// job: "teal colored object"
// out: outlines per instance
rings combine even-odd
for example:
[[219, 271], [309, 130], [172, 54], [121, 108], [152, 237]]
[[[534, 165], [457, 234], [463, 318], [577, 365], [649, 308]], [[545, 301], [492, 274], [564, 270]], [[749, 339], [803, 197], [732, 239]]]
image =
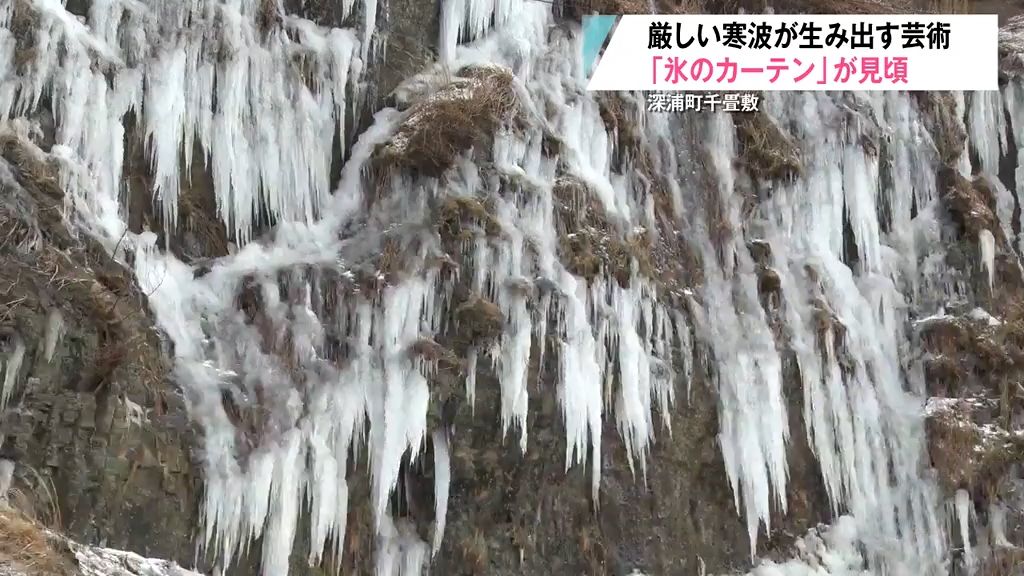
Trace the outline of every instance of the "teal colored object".
[[593, 15], [591, 16], [584, 16], [582, 28], [583, 38], [583, 59], [586, 75], [588, 79], [592, 73], [602, 48], [609, 37], [618, 20], [618, 16], [612, 15]]

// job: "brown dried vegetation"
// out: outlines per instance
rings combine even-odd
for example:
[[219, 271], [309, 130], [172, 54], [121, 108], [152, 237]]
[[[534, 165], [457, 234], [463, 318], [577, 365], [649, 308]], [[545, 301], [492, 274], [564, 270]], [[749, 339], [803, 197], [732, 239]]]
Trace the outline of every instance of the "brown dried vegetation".
[[257, 19], [259, 32], [265, 37], [268, 36], [273, 29], [280, 25], [282, 18], [278, 8], [278, 3], [274, 0], [260, 0], [258, 15]]
[[991, 231], [998, 241], [1002, 235], [1000, 227], [996, 225], [997, 221], [995, 214], [995, 199], [991, 189], [982, 177], [968, 180], [952, 167], [943, 167], [938, 174], [938, 187], [950, 215], [963, 236], [977, 238], [978, 233], [984, 229]]
[[956, 103], [953, 94], [948, 92], [911, 92], [911, 97], [915, 99], [926, 126], [931, 135], [942, 162], [946, 165], [955, 165], [964, 147], [966, 135], [956, 111]]
[[631, 160], [639, 164], [639, 168], [649, 168], [644, 172], [650, 174], [649, 160], [643, 148], [643, 135], [640, 120], [640, 109], [636, 103], [620, 92], [599, 92], [595, 97], [599, 107], [599, 112], [607, 130], [614, 137], [613, 165], [619, 170], [625, 169]]
[[466, 535], [464, 539], [460, 542], [459, 548], [466, 567], [471, 574], [476, 575], [486, 574], [489, 563], [488, 556], [488, 548], [486, 539], [482, 532], [475, 530], [470, 534]]
[[[109, 258], [105, 248], [86, 236], [75, 238], [65, 227], [63, 212], [63, 192], [57, 181], [56, 167], [49, 164], [37, 149], [8, 133], [0, 134], [0, 157], [9, 164], [20, 187], [3, 190], [4, 197], [18, 199], [25, 213], [18, 215], [0, 209], [0, 218], [9, 218], [0, 224], [6, 230], [20, 230], [21, 245], [0, 241], [0, 257], [5, 265], [0, 268], [0, 292], [6, 295], [1, 303], [0, 326], [17, 330], [18, 325], [47, 306], [59, 306], [65, 318], [79, 319], [93, 326], [98, 334], [98, 348], [91, 351], [92, 361], [81, 375], [77, 387], [80, 391], [97, 392], [118, 371], [144, 384], [151, 391], [158, 388], [169, 367], [161, 352], [158, 337], [153, 329], [144, 295], [139, 293], [129, 271]], [[37, 238], [28, 247], [24, 242], [26, 229]], [[46, 297], [58, 299], [53, 302], [43, 301]]]
[[947, 493], [951, 493], [960, 488], [992, 492], [1002, 477], [1024, 454], [1024, 443], [1019, 439], [993, 428], [983, 429], [972, 421], [972, 408], [968, 403], [960, 402], [954, 405], [940, 408], [926, 420], [929, 443], [929, 453], [932, 464], [939, 473], [940, 482]]
[[989, 554], [984, 557], [976, 573], [976, 576], [1019, 576], [1024, 573], [1024, 549], [1016, 547], [1011, 548], [1005, 547], [997, 547]]
[[26, 74], [30, 65], [36, 58], [36, 32], [38, 28], [38, 16], [28, 0], [13, 0], [10, 28], [15, 41], [15, 45], [13, 61], [15, 71], [20, 74]]
[[501, 336], [504, 329], [505, 318], [500, 308], [494, 303], [476, 294], [471, 294], [468, 299], [458, 306], [455, 312], [459, 327], [458, 336], [470, 343], [477, 343], [492, 340]]
[[412, 357], [421, 359], [434, 364], [443, 369], [456, 370], [461, 368], [461, 362], [457, 355], [451, 350], [438, 343], [433, 339], [426, 337], [422, 337], [410, 346], [409, 352]]
[[43, 527], [13, 510], [1, 510], [0, 515], [0, 564], [8, 564], [27, 576], [69, 576], [76, 573], [68, 556], [60, 552]]
[[571, 176], [562, 176], [556, 180], [553, 192], [559, 238], [559, 255], [565, 266], [573, 273], [590, 280], [606, 274], [614, 278], [622, 286], [628, 286], [634, 272], [649, 278], [656, 278], [651, 258], [653, 248], [649, 233], [645, 231], [632, 231], [622, 234], [616, 225], [609, 221], [604, 207], [583, 181]]
[[796, 177], [802, 173], [802, 160], [799, 148], [793, 141], [776, 123], [773, 119], [763, 112], [732, 114], [739, 145], [739, 158], [755, 178], [766, 180], [777, 180]]
[[489, 146], [495, 132], [503, 126], [511, 123], [519, 110], [519, 102], [514, 85], [514, 78], [509, 70], [498, 67], [475, 67], [463, 69], [451, 83], [430, 97], [414, 105], [410, 110], [408, 117], [392, 141], [378, 149], [375, 159], [377, 171], [389, 171], [395, 168], [409, 168], [425, 175], [438, 177], [451, 167], [459, 155], [472, 149]]
[[448, 195], [441, 199], [436, 210], [436, 220], [438, 224], [438, 231], [442, 240], [448, 248], [456, 249], [466, 242], [472, 240], [481, 234], [487, 237], [499, 237], [502, 233], [502, 227], [484, 202], [476, 198]]
[[[653, 198], [656, 230], [648, 230], [628, 236], [625, 243], [643, 252], [639, 260], [639, 272], [657, 281], [662, 287], [673, 288], [701, 283], [701, 263], [695, 252], [682, 237], [677, 227], [678, 219], [671, 194], [662, 174], [657, 170], [644, 141], [641, 125], [642, 106], [627, 94], [618, 92], [601, 92], [596, 97], [602, 120], [614, 143], [612, 158], [612, 169], [631, 178]], [[576, 231], [586, 224], [584, 217], [574, 217], [569, 212], [577, 208], [588, 214], [603, 214], [604, 208], [581, 182], [566, 182], [561, 178], [556, 182], [555, 193], [556, 212], [568, 222], [567, 230]], [[578, 258], [582, 268], [591, 274], [598, 261], [585, 251]], [[628, 267], [618, 266], [619, 276], [628, 275]], [[619, 255], [625, 255], [632, 250], [618, 250]], [[583, 238], [576, 241], [586, 243]]]

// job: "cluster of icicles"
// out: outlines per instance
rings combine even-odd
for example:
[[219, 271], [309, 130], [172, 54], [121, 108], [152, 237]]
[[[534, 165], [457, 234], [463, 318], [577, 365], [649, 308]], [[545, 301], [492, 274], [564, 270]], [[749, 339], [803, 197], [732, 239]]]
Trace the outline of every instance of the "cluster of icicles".
[[[355, 144], [334, 190], [330, 178], [331, 146], [363, 91], [362, 75], [373, 55], [376, 0], [341, 2], [344, 14], [362, 9], [361, 30], [326, 29], [276, 8], [278, 23], [265, 27], [267, 3], [253, 0], [92, 1], [87, 20], [71, 16], [57, 0], [17, 0], [0, 8], [0, 118], [29, 117], [46, 102], [56, 118], [55, 157], [76, 219], [106, 242], [133, 251], [136, 275], [177, 355], [175, 375], [205, 436], [204, 542], [226, 564], [261, 537], [263, 574], [286, 575], [299, 520], [309, 518], [312, 562], [345, 542], [350, 460], [365, 450], [378, 536], [377, 567], [381, 574], [419, 574], [442, 543], [450, 481], [449, 430], [427, 430], [430, 367], [406, 353], [414, 342], [449, 330], [450, 281], [430, 270], [386, 288], [376, 300], [350, 296], [328, 315], [322, 285], [309, 279], [310, 270], [346, 274], [344, 231], [362, 216], [365, 166], [377, 145], [392, 139], [406, 113], [385, 108]], [[470, 353], [466, 396], [473, 401], [477, 359], [489, 359], [500, 384], [502, 425], [527, 449], [527, 376], [532, 344], [560, 338], [558, 392], [566, 429], [566, 466], [591, 465], [595, 500], [599, 495], [602, 422], [610, 412], [628, 449], [629, 464], [644, 470], [660, 412], [667, 436], [676, 387], [689, 384], [693, 342], [706, 345], [719, 398], [720, 443], [737, 506], [747, 520], [752, 551], [773, 507], [786, 508], [788, 420], [779, 343], [757, 295], [757, 272], [747, 241], [767, 243], [780, 284], [783, 333], [799, 364], [807, 429], [833, 509], [873, 528], [860, 538], [878, 568], [890, 574], [928, 574], [942, 569], [949, 557], [937, 489], [924, 471], [921, 371], [906, 370], [908, 306], [940, 301], [951, 282], [942, 268], [934, 177], [940, 161], [912, 101], [906, 94], [774, 94], [764, 102], [768, 113], [793, 132], [806, 154], [803, 177], [774, 187], [752, 220], [741, 215], [752, 181], [734, 167], [736, 150], [731, 119], [723, 113], [689, 117], [645, 116], [645, 136], [651, 161], [668, 186], [679, 229], [701, 255], [705, 284], [684, 294], [690, 313], [664, 307], [655, 287], [637, 275], [628, 284], [584, 280], [569, 273], [557, 258], [552, 189], [559, 163], [541, 151], [544, 131], [563, 137], [561, 163], [596, 194], [609, 214], [633, 226], [655, 231], [652, 200], [641, 176], [611, 168], [613, 142], [581, 75], [578, 38], [555, 23], [549, 2], [445, 0], [442, 7], [441, 65], [494, 64], [511, 68], [533, 127], [496, 135], [493, 169], [530, 191], [504, 194], [466, 158], [442, 181], [392, 181], [420, 192], [402, 194], [395, 218], [423, 217], [426, 197], [443, 194], [492, 198], [503, 238], [475, 240], [464, 255], [473, 262], [473, 288], [499, 306], [507, 325], [496, 345]], [[152, 164], [154, 196], [167, 221], [176, 221], [179, 175], [200, 160], [212, 174], [219, 216], [241, 247], [198, 279], [190, 266], [157, 249], [154, 233], [126, 234], [121, 177], [128, 116], [141, 123]], [[409, 526], [392, 521], [388, 505], [404, 457], [421, 458], [429, 445], [434, 458], [436, 514], [433, 543], [423, 542]], [[1003, 108], [1009, 109], [1017, 142], [1024, 142], [1024, 122], [1016, 83], [1005, 92], [959, 99], [984, 170], [995, 170], [1006, 149]], [[259, 346], [263, 336], [235, 306], [242, 278], [256, 278], [272, 334], [289, 334], [291, 366]], [[259, 402], [268, 414], [261, 443], [240, 463], [239, 436], [220, 399], [225, 389], [242, 405]], [[15, 67], [17, 45], [12, 25], [16, 9], [33, 13], [33, 54]], [[347, 335], [353, 361], [341, 368], [322, 358], [327, 329]], [[704, 217], [707, 201], [718, 201], [730, 236], [715, 245]], [[539, 278], [557, 287], [535, 304], [505, 285]], [[880, 158], [862, 145], [868, 132], [885, 134], [889, 179], [880, 177]], [[265, 210], [279, 223], [272, 237], [252, 242], [254, 215]], [[840, 356], [833, 333], [818, 334], [822, 307], [845, 327]], [[857, 264], [844, 262], [844, 219], [854, 233]], [[993, 246], [982, 236], [978, 247], [991, 269]], [[549, 326], [547, 311], [557, 298], [558, 322]], [[877, 214], [884, 203], [891, 220], [883, 226]], [[285, 292], [278, 281], [281, 274], [294, 278]]]

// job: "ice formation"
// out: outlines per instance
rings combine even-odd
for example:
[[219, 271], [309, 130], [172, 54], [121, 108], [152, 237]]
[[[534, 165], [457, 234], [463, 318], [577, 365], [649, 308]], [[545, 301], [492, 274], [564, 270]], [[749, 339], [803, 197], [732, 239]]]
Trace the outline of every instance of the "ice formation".
[[994, 502], [990, 504], [989, 511], [990, 523], [989, 521], [990, 535], [990, 544], [994, 547], [1013, 547], [1007, 538], [1006, 533], [1006, 509], [1005, 504]]
[[6, 459], [0, 459], [0, 506], [6, 507], [8, 504], [8, 498], [12, 484], [15, 467], [14, 462]]
[[973, 504], [967, 491], [963, 489], [960, 489], [955, 493], [953, 505], [960, 541], [962, 545], [964, 564], [969, 573], [973, 572], [975, 564], [974, 550], [971, 543], [971, 527], [974, 516], [974, 511]]
[[746, 576], [872, 576], [863, 563], [863, 559], [856, 546], [859, 540], [856, 522], [849, 515], [838, 518], [834, 525], [822, 531], [813, 529], [796, 543], [798, 557], [783, 563], [766, 561], [752, 571]]
[[979, 243], [982, 262], [988, 277], [988, 284], [990, 291], [993, 287], [995, 278], [995, 240], [993, 234], [988, 229], [979, 231]]
[[47, 362], [51, 362], [57, 346], [64, 334], [64, 329], [63, 316], [61, 312], [58, 308], [52, 308], [47, 316], [47, 321], [45, 337], [45, 346], [44, 353]]
[[81, 576], [200, 576], [200, 573], [182, 568], [176, 564], [162, 560], [146, 558], [131, 552], [105, 548], [85, 546], [72, 542], [67, 543], [75, 559]]
[[[700, 254], [705, 282], [675, 294], [686, 306], [667, 305], [669, 294], [633, 268], [625, 281], [576, 276], [558, 259], [553, 184], [560, 175], [581, 181], [625, 230], [656, 231], [651, 187], [630, 167], [613, 166], [616, 134], [608, 133], [594, 95], [585, 93], [576, 32], [555, 25], [551, 4], [521, 0], [445, 0], [442, 7], [441, 64], [425, 74], [441, 76], [471, 65], [497, 66], [513, 74], [527, 120], [522, 128], [495, 134], [493, 167], [459, 157], [443, 183], [395, 175], [390, 190], [370, 190], [364, 176], [376, 146], [393, 140], [410, 111], [382, 110], [350, 149], [334, 190], [330, 179], [332, 148], [353, 141], [343, 130], [373, 54], [375, 0], [365, 0], [361, 30], [327, 29], [285, 12], [276, 2], [165, 0], [150, 8], [127, 0], [94, 2], [86, 19], [71, 16], [57, 0], [17, 0], [36, 15], [35, 50], [17, 72], [0, 76], [0, 119], [33, 115], [46, 95], [57, 117], [56, 141], [49, 153], [59, 164], [76, 220], [113, 248], [126, 250], [160, 325], [175, 345], [175, 377], [186, 392], [191, 416], [203, 427], [205, 490], [203, 544], [227, 564], [261, 538], [263, 574], [286, 574], [299, 522], [309, 522], [311, 563], [346, 543], [350, 472], [363, 459], [371, 477], [378, 574], [418, 574], [439, 549], [451, 480], [449, 429], [430, 429], [431, 364], [408, 353], [420, 342], [442, 336], [452, 328], [452, 277], [434, 266], [387, 285], [374, 298], [350, 289], [360, 241], [423, 218], [430, 198], [490, 199], [501, 242], [478, 238], [464, 246], [474, 293], [495, 304], [502, 320], [502, 336], [492, 345], [471, 349], [467, 359], [466, 398], [471, 406], [477, 393], [477, 372], [490, 365], [500, 386], [501, 427], [519, 450], [528, 450], [528, 400], [532, 350], [557, 342], [556, 390], [566, 430], [565, 466], [591, 466], [592, 496], [597, 507], [601, 478], [602, 421], [613, 419], [627, 449], [628, 465], [643, 479], [656, 433], [670, 434], [668, 415], [680, 386], [690, 387], [691, 353], [698, 342], [708, 350], [722, 430], [718, 436], [737, 510], [746, 518], [752, 556], [774, 510], [786, 510], [787, 445], [792, 434], [806, 433], [819, 463], [833, 513], [846, 513], [823, 538], [815, 535], [803, 542], [814, 549], [794, 563], [760, 566], [756, 576], [863, 573], [868, 564], [889, 574], [937, 574], [949, 558], [937, 487], [925, 471], [921, 372], [905, 369], [910, 305], [952, 283], [933, 250], [941, 246], [934, 175], [941, 163], [917, 108], [908, 94], [788, 93], [767, 95], [764, 112], [793, 132], [802, 152], [803, 171], [761, 199], [754, 218], [747, 217], [751, 180], [736, 169], [738, 147], [728, 115], [645, 116], [644, 142], [651, 163], [664, 179], [672, 210], [687, 243]], [[179, 212], [178, 191], [193, 166], [212, 175], [218, 215], [240, 248], [202, 273], [157, 245], [157, 234], [126, 232], [121, 175], [125, 163], [124, 135], [134, 129], [145, 135], [155, 197], [164, 221], [173, 226]], [[996, 172], [1007, 149], [1003, 108], [1024, 143], [1018, 92], [957, 96], [966, 110], [968, 137], [985, 172]], [[420, 463], [429, 442], [434, 453], [435, 531], [429, 546], [406, 520], [392, 517], [391, 502], [404, 466]], [[804, 406], [805, 431], [789, 430], [780, 338], [796, 353]], [[777, 316], [770, 316], [758, 300], [758, 266], [769, 266], [779, 278]], [[0, 70], [13, 71], [12, 9], [0, 11]], [[256, 406], [266, 415], [257, 438], [223, 408], [227, 395], [241, 410]], [[989, 230], [978, 237], [991, 284], [995, 239]], [[421, 264], [442, 251], [436, 237], [409, 252]], [[394, 222], [376, 223], [363, 212], [372, 195]], [[242, 290], [262, 302], [259, 318], [240, 308], [237, 296]], [[333, 335], [344, 334], [349, 362], [329, 358]], [[2, 400], [9, 396], [18, 365], [8, 357]], [[545, 137], [560, 137], [561, 159], [545, 152]], [[536, 301], [514, 286], [548, 287]], [[767, 262], [756, 262], [750, 244], [767, 246]]]
[[4, 409], [7, 405], [13, 393], [18, 381], [18, 377], [22, 367], [26, 350], [24, 342], [19, 335], [15, 334], [10, 344], [10, 348], [6, 353], [3, 364], [4, 368], [2, 389], [0, 389], [0, 410]]

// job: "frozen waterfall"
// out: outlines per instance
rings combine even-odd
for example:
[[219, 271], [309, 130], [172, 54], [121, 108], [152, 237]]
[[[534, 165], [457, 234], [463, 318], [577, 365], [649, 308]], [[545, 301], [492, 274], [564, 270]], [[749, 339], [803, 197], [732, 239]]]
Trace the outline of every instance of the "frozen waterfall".
[[[600, 512], [602, 427], [613, 421], [638, 484], [645, 480], [655, 440], [672, 436], [669, 409], [690, 385], [697, 346], [703, 347], [718, 400], [720, 447], [737, 510], [746, 521], [752, 556], [775, 511], [787, 511], [788, 445], [793, 434], [807, 435], [837, 524], [828, 533], [846, 563], [829, 574], [854, 574], [859, 544], [874, 575], [942, 574], [951, 560], [941, 497], [925, 454], [923, 377], [909, 349], [911, 319], [932, 313], [962, 283], [939, 264], [942, 239], [936, 217], [941, 154], [914, 96], [895, 93], [775, 93], [765, 96], [764, 114], [789, 132], [803, 154], [794, 177], [764, 182], [741, 169], [734, 121], [726, 114], [648, 115], [636, 94], [619, 97], [637, 125], [628, 151], [622, 131], [609, 129], [597, 95], [585, 92], [576, 26], [557, 25], [549, 2], [443, 0], [440, 63], [400, 88], [402, 106], [381, 110], [350, 148], [345, 130], [363, 99], [377, 12], [377, 0], [339, 2], [345, 15], [362, 14], [352, 29], [328, 29], [286, 12], [280, 2], [249, 0], [92, 1], [87, 18], [74, 17], [58, 0], [16, 0], [0, 10], [0, 119], [7, 123], [52, 108], [56, 133], [48, 155], [60, 165], [71, 217], [130, 265], [175, 351], [175, 379], [203, 433], [203, 544], [227, 565], [260, 539], [264, 575], [286, 575], [301, 522], [308, 524], [311, 563], [341, 556], [356, 475], [368, 474], [379, 574], [419, 574], [440, 546], [449, 501], [452, 428], [436, 404], [437, 345], [481, 314], [491, 314], [500, 334], [474, 342], [466, 359], [465, 395], [472, 404], [478, 370], [491, 369], [499, 383], [504, 450], [529, 451], [528, 397], [556, 394], [565, 427], [565, 467], [589, 466], [594, 507]], [[219, 217], [234, 244], [231, 254], [209, 263], [185, 262], [159, 241], [157, 231], [127, 229], [124, 137], [131, 128], [144, 135], [158, 218], [172, 228], [180, 212], [179, 192], [195, 166], [210, 173]], [[399, 164], [383, 179], [375, 163], [382, 149], [408, 155], [431, 103], [467, 100], [503, 74], [514, 119], [495, 128], [489, 163], [469, 151], [458, 154], [441, 178], [413, 175]], [[629, 250], [620, 269], [603, 266], [590, 278], [566, 261], [563, 244], [593, 228], [566, 229], [565, 190], [585, 195], [567, 212], [597, 215], [619, 248], [642, 240], [685, 245], [700, 263], [700, 282], [647, 270]], [[1019, 85], [970, 98], [965, 129], [983, 172], [997, 172], [1009, 129], [1024, 143]], [[425, 459], [434, 468], [435, 533], [428, 539], [392, 516], [392, 501], [406, 467]], [[464, 211], [487, 206], [479, 228], [450, 241], [425, 227], [438, 203]], [[784, 381], [787, 350], [796, 360], [806, 429], [791, 430]], [[1012, 241], [997, 227], [975, 235], [979, 263], [991, 289], [997, 244]], [[537, 356], [555, 358], [551, 386], [536, 386], [530, 369]], [[808, 574], [799, 563], [759, 567], [757, 575]], [[332, 182], [332, 156], [339, 147], [346, 161]], [[768, 272], [773, 296], [764, 304], [761, 283]], [[611, 251], [611, 240], [594, 237], [586, 240]], [[474, 300], [455, 299], [464, 288]]]

